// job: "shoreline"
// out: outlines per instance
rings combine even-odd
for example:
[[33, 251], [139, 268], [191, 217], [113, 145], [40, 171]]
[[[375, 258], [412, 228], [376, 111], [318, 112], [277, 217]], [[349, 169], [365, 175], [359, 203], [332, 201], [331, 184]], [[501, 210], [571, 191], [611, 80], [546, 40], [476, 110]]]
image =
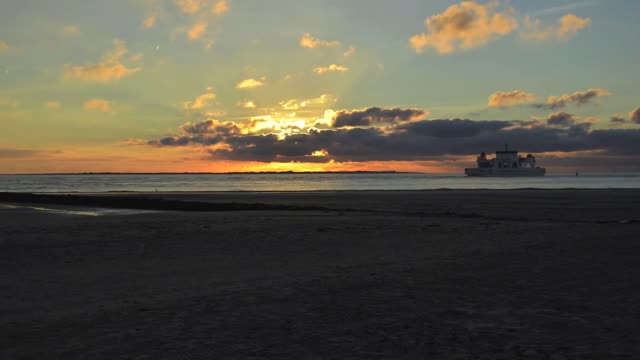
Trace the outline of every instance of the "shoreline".
[[[54, 205], [68, 210], [83, 209], [106, 209], [141, 210], [195, 213], [260, 212], [266, 213], [279, 212], [300, 213], [321, 212], [329, 214], [372, 214], [398, 216], [495, 220], [587, 223], [640, 223], [640, 212], [632, 211], [640, 202], [640, 189], [515, 189], [493, 190], [462, 189], [458, 190], [389, 190], [278, 192], [146, 192], [92, 193], [0, 193], [0, 204]], [[562, 207], [567, 210], [556, 214], [557, 207]], [[607, 211], [601, 211], [606, 205]]]
[[101, 196], [106, 195], [146, 195], [195, 194], [261, 194], [280, 193], [284, 194], [321, 193], [390, 193], [396, 192], [401, 193], [456, 192], [506, 192], [529, 191], [559, 192], [566, 191], [640, 191], [640, 187], [630, 187], [626, 188], [614, 187], [577, 187], [555, 188], [527, 187], [520, 188], [440, 188], [418, 189], [340, 189], [330, 190], [326, 189], [310, 190], [213, 190], [209, 191], [191, 190], [146, 191], [126, 190], [88, 191], [0, 191], [0, 195], [5, 194], [59, 195], [97, 195]]
[[86, 207], [92, 207], [126, 209], [152, 210], [208, 212], [213, 211], [248, 211], [252, 210], [325, 211], [330, 209], [313, 206], [273, 205], [261, 203], [214, 203], [179, 200], [171, 200], [159, 198], [151, 198], [144, 196], [112, 196], [57, 194], [27, 193], [0, 193], [0, 202], [27, 204], [44, 204]]

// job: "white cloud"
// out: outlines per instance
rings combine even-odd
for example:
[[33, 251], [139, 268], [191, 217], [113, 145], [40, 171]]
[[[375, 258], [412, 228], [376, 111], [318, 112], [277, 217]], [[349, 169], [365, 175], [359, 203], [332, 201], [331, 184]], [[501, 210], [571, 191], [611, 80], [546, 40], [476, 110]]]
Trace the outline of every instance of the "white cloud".
[[265, 78], [263, 78], [259, 80], [252, 78], [251, 78], [239, 82], [236, 86], [237, 89], [246, 89], [255, 88], [259, 87], [264, 86], [264, 82]]
[[349, 69], [346, 67], [340, 65], [334, 64], [333, 64], [326, 66], [322, 67], [318, 67], [313, 70], [316, 74], [323, 74], [329, 72], [347, 72]]
[[318, 107], [327, 105], [335, 103], [338, 99], [336, 97], [330, 94], [323, 94], [316, 98], [305, 99], [305, 100], [292, 99], [285, 101], [279, 103], [284, 110], [297, 110], [302, 108], [313, 107]]

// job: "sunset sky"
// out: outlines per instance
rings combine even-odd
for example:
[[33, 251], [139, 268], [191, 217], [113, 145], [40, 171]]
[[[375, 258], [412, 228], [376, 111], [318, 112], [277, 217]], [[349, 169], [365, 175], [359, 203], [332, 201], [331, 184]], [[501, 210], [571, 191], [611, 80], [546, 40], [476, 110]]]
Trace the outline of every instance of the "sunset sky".
[[513, 0], [509, 1], [379, 0], [3, 0], [0, 15], [0, 173], [87, 172], [204, 172], [294, 170], [387, 170], [461, 173], [481, 151], [492, 152], [507, 143], [524, 152], [537, 154], [540, 164], [554, 171], [640, 171], [640, 49], [638, 45], [640, 0]]

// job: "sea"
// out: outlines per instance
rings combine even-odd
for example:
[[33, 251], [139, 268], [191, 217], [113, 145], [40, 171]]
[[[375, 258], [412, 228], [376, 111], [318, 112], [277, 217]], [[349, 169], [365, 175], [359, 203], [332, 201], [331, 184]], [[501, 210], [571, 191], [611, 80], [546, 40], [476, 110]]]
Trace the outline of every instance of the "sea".
[[549, 174], [543, 177], [495, 178], [467, 177], [461, 174], [387, 173], [259, 173], [246, 174], [88, 174], [0, 175], [0, 192], [85, 193], [118, 192], [219, 192], [249, 191], [262, 192], [309, 191], [380, 190], [477, 189], [589, 189], [640, 188], [640, 173], [590, 174]]

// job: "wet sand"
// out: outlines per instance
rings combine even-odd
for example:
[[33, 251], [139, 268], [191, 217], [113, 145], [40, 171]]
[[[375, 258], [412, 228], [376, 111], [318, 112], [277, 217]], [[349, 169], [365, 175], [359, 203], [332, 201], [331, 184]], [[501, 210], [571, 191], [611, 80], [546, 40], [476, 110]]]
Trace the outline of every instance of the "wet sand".
[[[454, 190], [446, 191], [252, 193], [95, 194], [72, 206], [59, 199], [0, 197], [0, 201], [15, 207], [0, 207], [0, 359], [53, 359], [298, 358], [563, 359], [631, 359], [640, 357], [640, 288], [637, 283], [640, 275], [640, 190]], [[141, 209], [145, 212], [110, 212], [95, 216], [38, 210], [33, 208], [88, 210], [98, 207]], [[179, 207], [182, 211], [169, 211], [169, 203]]]

